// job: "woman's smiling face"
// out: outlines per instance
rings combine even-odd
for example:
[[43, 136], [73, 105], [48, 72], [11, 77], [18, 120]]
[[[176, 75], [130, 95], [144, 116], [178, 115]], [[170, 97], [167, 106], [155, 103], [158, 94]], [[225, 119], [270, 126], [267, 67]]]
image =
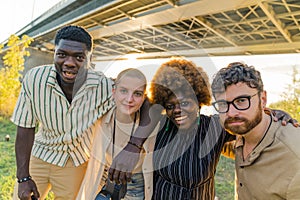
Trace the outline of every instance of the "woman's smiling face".
[[165, 104], [166, 113], [169, 118], [181, 129], [189, 129], [196, 121], [199, 108], [198, 102], [193, 98], [183, 94], [184, 93], [180, 92], [176, 94], [177, 96], [173, 95], [169, 97]]
[[116, 85], [116, 89], [114, 89], [113, 94], [116, 105], [121, 115], [121, 113], [125, 115], [131, 115], [138, 111], [140, 108], [145, 98], [145, 88], [146, 83], [145, 81], [138, 78], [127, 76], [125, 75], [120, 79]]

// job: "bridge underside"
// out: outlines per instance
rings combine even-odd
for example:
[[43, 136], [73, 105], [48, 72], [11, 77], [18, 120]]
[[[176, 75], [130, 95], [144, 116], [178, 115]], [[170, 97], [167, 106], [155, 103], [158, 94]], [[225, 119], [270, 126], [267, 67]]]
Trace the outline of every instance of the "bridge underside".
[[162, 58], [179, 55], [188, 57], [245, 55], [291, 53], [300, 53], [300, 0], [228, 0], [224, 1], [216, 0], [108, 0], [93, 0], [89, 1], [79, 0], [68, 0], [58, 4], [19, 31], [18, 35], [26, 34], [34, 38], [32, 45], [34, 49], [52, 53], [54, 49], [53, 40], [56, 30], [67, 24], [75, 24], [87, 28], [94, 37], [94, 61], [113, 60], [123, 59], [126, 54], [135, 53], [139, 59]]

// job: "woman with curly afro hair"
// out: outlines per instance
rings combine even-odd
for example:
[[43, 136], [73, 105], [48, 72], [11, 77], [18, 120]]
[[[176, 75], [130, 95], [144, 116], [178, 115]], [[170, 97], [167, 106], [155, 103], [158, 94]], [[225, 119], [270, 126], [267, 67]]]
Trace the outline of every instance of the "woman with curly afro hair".
[[[197, 67], [193, 62], [183, 59], [176, 59], [172, 59], [162, 64], [156, 72], [151, 82], [149, 90], [150, 95], [149, 98], [154, 109], [150, 109], [150, 113], [151, 117], [155, 116], [143, 131], [143, 136], [133, 136], [134, 140], [136, 146], [142, 146], [147, 137], [149, 139], [154, 142], [149, 142], [151, 147], [145, 151], [141, 151], [142, 148], [138, 148], [140, 152], [152, 155], [146, 157], [150, 159], [144, 161], [149, 164], [142, 169], [150, 173], [154, 172], [153, 181], [149, 179], [149, 183], [155, 187], [148, 187], [149, 191], [148, 195], [154, 200], [213, 200], [215, 196], [214, 177], [216, 171], [216, 167], [223, 147], [226, 142], [234, 139], [234, 136], [230, 135], [221, 127], [218, 115], [208, 116], [200, 114], [200, 110], [203, 105], [210, 105], [211, 101], [211, 97], [210, 86], [207, 75], [201, 67]], [[134, 155], [123, 150], [116, 156], [128, 160], [134, 164], [134, 159], [129, 159], [128, 155]], [[156, 134], [157, 130], [153, 131], [159, 121], [160, 128], [156, 136], [150, 135], [151, 131]], [[114, 175], [109, 170], [109, 176], [116, 180]], [[232, 156], [230, 151], [226, 151], [227, 156]], [[166, 114], [161, 114], [162, 109]]]
[[156, 72], [152, 80], [150, 87], [150, 101], [154, 104], [160, 104], [165, 110], [167, 118], [164, 124], [158, 133], [156, 139], [153, 156], [154, 178], [153, 200], [178, 199], [184, 199], [213, 200], [215, 196], [214, 179], [216, 168], [221, 152], [224, 143], [229, 140], [231, 136], [221, 127], [218, 116], [211, 117], [200, 114], [201, 105], [210, 105], [211, 101], [210, 85], [207, 75], [201, 67], [197, 67], [193, 62], [183, 59], [176, 58], [164, 63]]
[[[213, 200], [215, 196], [214, 177], [221, 152], [228, 157], [233, 157], [232, 148], [227, 149], [229, 143], [225, 143], [235, 139], [235, 137], [226, 132], [220, 123], [218, 115], [207, 116], [200, 114], [200, 110], [203, 105], [210, 105], [211, 101], [211, 95], [208, 77], [201, 67], [197, 67], [193, 62], [183, 59], [176, 58], [162, 64], [153, 77], [150, 87], [150, 101], [154, 104], [158, 104], [162, 106], [166, 113], [166, 120], [160, 122], [161, 127], [156, 137], [153, 154], [154, 180], [154, 184], [152, 200], [159, 200], [190, 199], [197, 200]], [[281, 111], [274, 111], [273, 114], [281, 117], [283, 124], [291, 119], [289, 115]]]

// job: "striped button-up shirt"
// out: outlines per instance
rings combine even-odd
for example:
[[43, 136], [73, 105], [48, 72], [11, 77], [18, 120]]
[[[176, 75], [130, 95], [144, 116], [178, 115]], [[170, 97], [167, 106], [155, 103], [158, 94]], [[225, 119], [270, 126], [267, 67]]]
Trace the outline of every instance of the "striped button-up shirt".
[[155, 200], [205, 200], [214, 200], [215, 196], [214, 179], [216, 168], [221, 152], [224, 143], [229, 140], [230, 137], [220, 125], [218, 116], [214, 116], [210, 117], [201, 115], [200, 120], [200, 124], [196, 127], [188, 129], [185, 131], [178, 131], [177, 127], [173, 122], [169, 121], [169, 128], [166, 128], [168, 123], [167, 121], [164, 126], [158, 134], [156, 139], [153, 163], [155, 171], [154, 174], [154, 193], [152, 199]]
[[94, 125], [95, 121], [106, 113], [113, 106], [112, 95], [112, 83], [110, 79], [105, 77], [103, 73], [89, 70], [86, 81], [76, 94], [70, 104], [59, 85], [56, 78], [57, 74], [55, 67], [51, 66], [42, 66], [34, 68], [26, 73], [22, 84], [22, 88], [11, 120], [20, 127], [31, 128], [39, 126], [35, 139], [32, 151], [32, 155], [45, 161], [60, 166], [64, 166], [68, 159], [71, 158], [76, 167], [88, 160], [90, 154], [91, 142], [94, 131]]

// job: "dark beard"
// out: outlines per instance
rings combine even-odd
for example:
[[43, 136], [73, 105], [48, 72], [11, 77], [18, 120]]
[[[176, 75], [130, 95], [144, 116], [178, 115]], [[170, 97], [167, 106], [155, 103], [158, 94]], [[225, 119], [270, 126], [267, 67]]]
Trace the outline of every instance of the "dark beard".
[[[247, 133], [259, 124], [262, 120], [262, 109], [259, 104], [255, 117], [254, 116], [253, 120], [249, 120], [245, 118], [241, 117], [237, 117], [227, 118], [224, 123], [224, 128], [233, 134], [243, 135]], [[238, 122], [236, 121], [240, 121], [245, 123], [245, 125], [241, 126], [230, 126], [229, 123], [232, 122]]]

